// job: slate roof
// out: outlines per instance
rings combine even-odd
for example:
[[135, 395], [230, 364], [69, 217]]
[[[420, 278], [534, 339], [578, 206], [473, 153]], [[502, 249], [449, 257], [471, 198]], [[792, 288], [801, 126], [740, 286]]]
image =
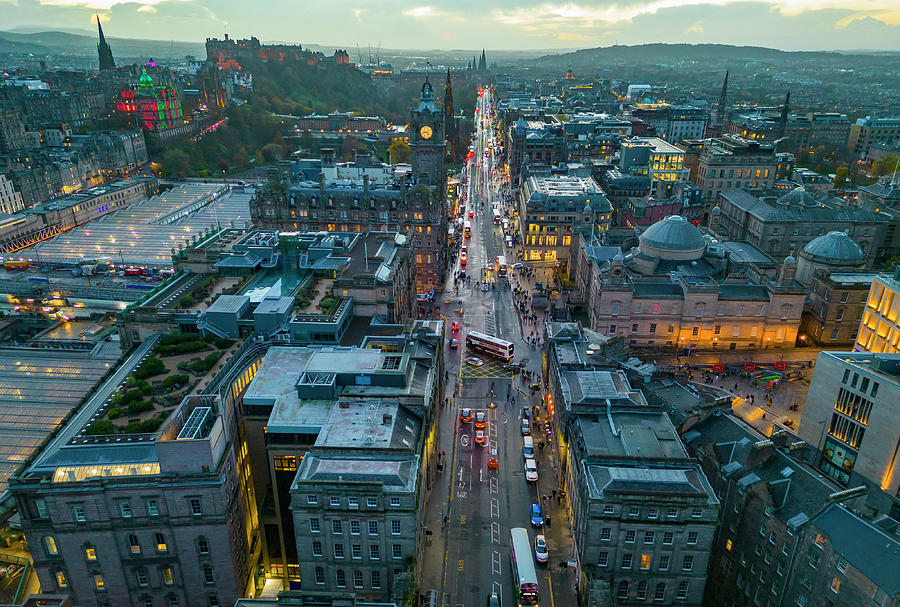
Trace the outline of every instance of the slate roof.
[[891, 596], [896, 597], [900, 594], [900, 542], [897, 538], [888, 535], [873, 525], [865, 521], [838, 504], [832, 504], [812, 519], [812, 523], [831, 543], [834, 549], [838, 553], [871, 581]]
[[[858, 208], [839, 209], [827, 206], [808, 206], [802, 209], [798, 206], [778, 206], [771, 204], [744, 190], [735, 190], [721, 194], [727, 200], [742, 210], [763, 221], [770, 222], [833, 222], [840, 224], [863, 222], [888, 222], [886, 217], [872, 211]], [[829, 200], [819, 200], [826, 205], [830, 200], [829, 196]]]

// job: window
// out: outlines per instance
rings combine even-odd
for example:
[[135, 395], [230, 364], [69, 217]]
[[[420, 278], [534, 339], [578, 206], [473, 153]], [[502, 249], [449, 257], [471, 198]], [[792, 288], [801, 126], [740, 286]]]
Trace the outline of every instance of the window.
[[345, 573], [343, 569], [338, 569], [335, 571], [336, 579], [336, 586], [340, 588], [346, 587], [346, 582]]
[[668, 571], [669, 567], [670, 557], [669, 555], [661, 555], [659, 563], [659, 571]]
[[378, 533], [378, 521], [373, 520], [369, 520], [371, 521], [368, 521], [368, 534], [371, 535], [377, 535]]
[[818, 548], [823, 549], [825, 544], [825, 538], [822, 534], [817, 534], [815, 540], [814, 539], [815, 544]]
[[674, 532], [670, 531], [665, 531], [667, 532], [664, 532], [663, 540], [663, 544], [665, 545], [669, 545], [673, 544], [674, 538]]
[[655, 334], [656, 332], [657, 325], [655, 323], [651, 323], [650, 326], [649, 333], [651, 334]]
[[604, 504], [604, 513], [607, 514], [614, 514], [615, 512], [615, 506], [610, 504], [606, 504], [605, 506]]
[[339, 559], [343, 559], [345, 554], [344, 552], [344, 548], [343, 544], [337, 543], [333, 545], [334, 558]]
[[687, 544], [692, 545], [697, 544], [698, 540], [698, 532], [689, 532], [687, 535]]
[[351, 520], [350, 523], [350, 533], [353, 535], [359, 535], [360, 533], [360, 521], [358, 520]]
[[638, 329], [639, 327], [638, 323], [634, 323], [633, 325], [632, 323], [632, 333], [638, 333]]
[[148, 516], [159, 516], [159, 511], [157, 501], [158, 500], [152, 499], [146, 501], [146, 507]]
[[215, 582], [213, 568], [209, 565], [203, 565], [203, 579], [205, 584], [212, 584]]
[[609, 541], [611, 537], [611, 528], [602, 528], [601, 530], [600, 539], [604, 541]]
[[374, 497], [368, 497], [367, 500], [367, 506], [371, 508], [377, 507], [377, 499]]
[[354, 588], [362, 588], [363, 584], [363, 575], [361, 571], [355, 570], [353, 574], [354, 578]]
[[390, 497], [390, 506], [393, 507], [399, 507], [400, 505], [400, 498], [398, 497]]
[[342, 525], [340, 520], [332, 520], [332, 533], [336, 535], [342, 534]]
[[640, 561], [640, 568], [643, 570], [649, 570], [651, 565], [651, 554], [641, 554]]
[[654, 542], [655, 536], [655, 532], [653, 531], [645, 531], [644, 536], [644, 543], [647, 544], [651, 544]]
[[838, 339], [838, 329], [833, 329], [830, 335], [830, 340], [832, 340], [833, 341]]
[[401, 535], [401, 521], [397, 520], [391, 520], [391, 535]]
[[608, 333], [611, 335], [615, 335], [617, 329], [617, 325], [615, 324], [610, 324], [609, 327]]
[[612, 305], [612, 309], [611, 313], [614, 317], [615, 316], [619, 314], [619, 306], [620, 306], [619, 302], [614, 302]]
[[677, 518], [678, 514], [678, 510], [674, 508], [669, 508], [667, 511], [667, 517], [670, 518]]
[[688, 591], [689, 585], [688, 581], [681, 581], [678, 585], [676, 595], [676, 599], [683, 600], [687, 598]]
[[38, 518], [48, 518], [48, 511], [46, 501], [41, 498], [37, 498], [34, 503]]
[[380, 572], [376, 571], [371, 571], [371, 584], [373, 589], [381, 589], [381, 581]]
[[329, 501], [331, 507], [340, 507], [341, 503], [339, 497], [331, 497], [330, 496]]
[[702, 508], [700, 508], [696, 507], [692, 509], [692, 517], [695, 518], [701, 518], [703, 513], [703, 512]]
[[720, 335], [721, 333], [721, 325], [716, 325], [714, 328], [714, 335]]
[[179, 603], [177, 597], [170, 595], [167, 599], [168, 607], [179, 607]]
[[119, 502], [120, 513], [123, 518], [132, 518], [132, 512], [131, 508], [130, 503], [126, 501], [121, 501], [123, 502]]
[[767, 530], [765, 524], [760, 525], [759, 534], [761, 537], [765, 537], [766, 535]]
[[731, 551], [733, 546], [733, 542], [730, 538], [726, 540], [726, 545], [725, 543], [726, 550]]
[[45, 549], [48, 555], [53, 556], [58, 555], [58, 549], [54, 536], [44, 536], [43, 540]]
[[835, 577], [832, 580], [830, 587], [832, 592], [836, 594], [839, 593], [840, 588], [841, 584], [841, 580], [839, 578]]
[[273, 461], [275, 472], [292, 472], [297, 470], [297, 465], [296, 456], [274, 456]]
[[154, 538], [156, 544], [156, 548], [158, 552], [167, 552], [167, 544], [164, 535], [160, 533], [155, 533]]
[[199, 554], [204, 555], [209, 554], [209, 544], [207, 540], [203, 538], [197, 540], [197, 545]]
[[318, 500], [316, 495], [308, 495], [307, 497], [307, 501], [308, 505], [316, 505], [318, 504]]
[[692, 571], [693, 568], [694, 558], [692, 555], [684, 555], [683, 560], [682, 571]]
[[836, 567], [839, 572], [844, 573], [848, 564], [848, 561], [843, 558], [840, 558], [837, 563]]
[[64, 589], [68, 587], [67, 579], [65, 573], [62, 569], [56, 569], [55, 574], [56, 582], [59, 589]]
[[210, 595], [207, 597], [207, 601], [208, 607], [219, 607], [220, 604], [218, 599], [216, 595]]
[[811, 554], [809, 560], [809, 566], [814, 569], [817, 569], [819, 558], [818, 554]]
[[673, 334], [675, 330], [675, 325], [673, 324], [669, 324], [667, 328], [667, 333], [669, 334]]
[[777, 534], [774, 530], [769, 533], [768, 541], [771, 545], [775, 545], [777, 540]]
[[654, 596], [654, 601], [663, 601], [665, 597], [665, 586], [666, 586], [664, 582], [660, 582], [656, 584]]
[[804, 594], [800, 594], [797, 599], [797, 600], [796, 604], [800, 607], [805, 607], [807, 604], [807, 598]]
[[638, 516], [640, 511], [638, 507], [634, 506], [633, 506], [629, 508], [629, 515], [632, 516]]
[[166, 585], [170, 585], [174, 584], [174, 579], [172, 569], [171, 567], [163, 567], [161, 571], [162, 580]]
[[608, 566], [608, 552], [599, 552], [597, 566], [604, 567]]
[[191, 498], [190, 501], [191, 514], [194, 516], [198, 516], [202, 515], [201, 499], [197, 498]]
[[644, 579], [638, 582], [636, 593], [636, 598], [640, 600], [645, 600], [647, 591], [647, 583]]
[[84, 548], [85, 558], [87, 561], [92, 562], [97, 560], [97, 555], [95, 547], [89, 545]]
[[79, 522], [82, 522], [86, 521], [85, 509], [82, 504], [76, 504], [72, 506], [74, 519]]
[[362, 559], [361, 548], [361, 544], [351, 544], [351, 557], [354, 559]]
[[310, 532], [315, 533], [320, 533], [320, 522], [318, 518], [309, 518], [309, 524]]
[[130, 534], [127, 539], [130, 547], [130, 552], [136, 555], [141, 553], [141, 547], [138, 539], [136, 535]]
[[617, 591], [617, 599], [627, 599], [628, 595], [629, 585], [628, 581], [620, 581]]
[[628, 543], [634, 543], [636, 534], [635, 530], [631, 529], [627, 529], [625, 533], [625, 542]]
[[380, 548], [378, 544], [374, 544], [369, 546], [370, 560], [380, 560]]
[[653, 519], [657, 519], [658, 517], [658, 509], [654, 508], [652, 508], [648, 510], [648, 518]]
[[102, 574], [98, 573], [94, 573], [92, 576], [92, 581], [94, 586], [96, 590], [105, 590], [105, 581]]
[[325, 585], [325, 577], [324, 568], [320, 566], [316, 566], [314, 571], [315, 579], [315, 583], [318, 585]]
[[633, 555], [630, 553], [625, 553], [622, 557], [621, 567], [624, 569], [628, 569], [632, 567]]
[[319, 557], [323, 555], [322, 547], [322, 543], [319, 541], [312, 541], [312, 552], [313, 556]]
[[402, 557], [402, 549], [400, 544], [392, 544], [392, 558], [397, 559], [403, 558]]

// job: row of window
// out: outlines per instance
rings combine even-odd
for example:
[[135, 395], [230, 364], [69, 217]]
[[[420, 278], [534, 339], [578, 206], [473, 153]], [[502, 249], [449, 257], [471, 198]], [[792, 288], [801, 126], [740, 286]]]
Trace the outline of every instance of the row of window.
[[[870, 378], [864, 376], [863, 375], [860, 382], [860, 375], [854, 372], [851, 380], [850, 375], [851, 371], [849, 369], [845, 369], [842, 379], [843, 384], [848, 384], [848, 378], [850, 387], [864, 393], [868, 392], [870, 389]], [[871, 390], [869, 393], [872, 398], [876, 397], [879, 389], [879, 383], [876, 381], [871, 381]]]
[[[128, 534], [126, 538], [126, 542], [132, 555], [140, 555], [144, 552], [137, 534]], [[59, 555], [59, 549], [55, 537], [50, 535], [42, 537], [45, 550], [48, 556], [55, 556]], [[158, 532], [153, 534], [153, 543], [157, 554], [164, 554], [168, 552], [168, 546], [164, 534]], [[97, 549], [95, 545], [91, 544], [85, 544], [82, 548], [85, 560], [89, 562], [96, 562], [98, 559]], [[195, 541], [199, 555], [208, 555], [210, 550], [208, 540], [204, 538], [199, 538]]]
[[[313, 557], [324, 557], [322, 542], [314, 539], [311, 543], [311, 552]], [[369, 560], [381, 560], [380, 545], [376, 544], [372, 544], [368, 546]], [[350, 557], [355, 560], [362, 559], [363, 549], [362, 544], [351, 544], [350, 549]], [[345, 545], [338, 543], [333, 545], [333, 554], [335, 559], [342, 559], [346, 558]], [[395, 559], [399, 559], [403, 558], [402, 551], [402, 546], [399, 544], [392, 544], [391, 549], [391, 558]]]
[[[642, 579], [635, 585], [633, 598], [639, 600], [646, 600], [648, 596], [648, 583]], [[621, 600], [629, 599], [629, 594], [631, 590], [631, 585], [629, 581], [624, 580], [619, 583], [617, 590], [617, 598]], [[665, 582], [658, 582], [655, 586], [653, 597], [653, 601], [665, 601], [667, 588]], [[676, 589], [675, 600], [683, 600], [687, 598], [689, 587], [689, 582], [685, 581], [680, 581]]]
[[[335, 569], [335, 585], [340, 588], [347, 588], [347, 583], [346, 572], [342, 569]], [[372, 589], [381, 589], [382, 585], [381, 578], [381, 573], [377, 570], [370, 572], [370, 584]], [[359, 589], [364, 588], [364, 576], [362, 571], [358, 570], [354, 570], [352, 574], [353, 578], [353, 587]], [[326, 580], [325, 575], [325, 571], [323, 567], [317, 566], [314, 571], [314, 580], [317, 585], [324, 585]]]
[[[331, 520], [331, 530], [333, 535], [343, 535], [344, 521], [337, 519]], [[370, 520], [366, 523], [369, 536], [377, 536], [379, 533], [379, 521], [375, 520]], [[349, 520], [349, 533], [352, 535], [360, 535], [361, 531], [361, 522], [358, 520]], [[321, 530], [321, 523], [319, 518], [309, 518], [309, 528], [311, 533], [319, 533]], [[401, 520], [390, 520], [391, 531], [391, 535], [401, 535]]]
[[[69, 585], [65, 571], [61, 569], [56, 569], [55, 571], [51, 571], [51, 575], [55, 578], [58, 588], [62, 590], [67, 589]], [[105, 581], [101, 574], [92, 574], [92, 582], [96, 590], [103, 591], [106, 587]], [[180, 607], [179, 598], [172, 593], [164, 598], [164, 605], [167, 607]], [[141, 599], [140, 604], [143, 607], [155, 607], [161, 604], [151, 597], [146, 596]], [[212, 594], [206, 596], [206, 603], [207, 607], [219, 607], [220, 603], [216, 595]], [[105, 600], [99, 598], [96, 605], [108, 607], [109, 603]], [[141, 587], [148, 585], [140, 583], [140, 577], [138, 577], [138, 583]]]
[[[644, 544], [654, 544], [656, 538], [657, 532], [652, 530], [644, 530], [642, 539]], [[624, 532], [624, 539], [625, 543], [636, 543], [637, 533], [636, 529], [626, 529]], [[674, 531], [666, 531], [662, 535], [662, 545], [674, 545]], [[695, 531], [691, 531], [686, 534], [686, 545], [697, 545], [699, 534]], [[611, 528], [605, 527], [601, 529], [600, 541], [611, 541]]]
[[[643, 302], [636, 300], [632, 314], [650, 313], [657, 314], [661, 313], [665, 314], [660, 303], [656, 302], [650, 304], [646, 311], [643, 308]], [[701, 301], [695, 305], [695, 316], [699, 318], [703, 317], [705, 312], [706, 304]], [[742, 317], [745, 315], [745, 304], [739, 304], [733, 311], [733, 316]], [[616, 316], [620, 314], [620, 302], [614, 301], [611, 305], [611, 315]], [[721, 304], [716, 311], [716, 316], [725, 316], [727, 311], [727, 304]], [[787, 318], [791, 308], [790, 304], [785, 304], [782, 308], [782, 318]], [[670, 313], [675, 314], [680, 313], [681, 304], [672, 304], [670, 308]], [[756, 316], [763, 316], [765, 311], [765, 305], [757, 305], [756, 310]]]
[[[71, 504], [74, 520], [77, 522], [86, 522], [87, 518], [86, 509], [83, 503]], [[159, 505], [157, 499], [149, 499], [145, 501], [145, 509], [147, 516], [155, 517], [160, 515]], [[134, 516], [131, 502], [127, 500], [118, 501], [119, 510], [121, 517], [127, 519]], [[202, 504], [200, 498], [187, 498], [190, 511], [193, 516], [201, 516], [203, 513]], [[35, 502], [36, 513], [39, 518], [49, 518], [49, 513], [45, 499], [38, 498]]]
[[[648, 508], [646, 512], [646, 518], [655, 520], [660, 518], [660, 510], [657, 508]], [[665, 518], [672, 519], [677, 519], [679, 514], [679, 508], [668, 508], [665, 512]], [[641, 514], [641, 508], [637, 506], [629, 506], [627, 514], [630, 517], [639, 517]], [[615, 514], [617, 511], [617, 506], [614, 504], [604, 504], [604, 514]], [[693, 507], [691, 510], [691, 518], [702, 518], [703, 514], [703, 509], [699, 507]]]
[[[652, 554], [638, 554], [638, 561], [640, 570], [649, 571], [652, 567]], [[669, 571], [671, 558], [671, 555], [660, 555], [659, 561], [657, 565], [657, 570], [662, 572]], [[624, 553], [621, 559], [620, 568], [625, 569], [632, 569], [634, 562], [634, 553]], [[684, 555], [682, 563], [682, 571], [687, 572], [693, 571], [694, 563], [694, 555]], [[609, 558], [609, 552], [601, 551], [598, 555], [597, 565], [600, 567], [606, 567], [610, 565]]]

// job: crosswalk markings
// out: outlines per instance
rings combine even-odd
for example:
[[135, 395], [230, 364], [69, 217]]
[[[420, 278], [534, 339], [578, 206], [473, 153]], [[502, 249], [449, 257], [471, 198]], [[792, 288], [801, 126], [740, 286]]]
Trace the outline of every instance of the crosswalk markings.
[[462, 379], [508, 379], [512, 377], [512, 372], [504, 368], [505, 362], [485, 360], [483, 366], [475, 366], [464, 362], [460, 375]]

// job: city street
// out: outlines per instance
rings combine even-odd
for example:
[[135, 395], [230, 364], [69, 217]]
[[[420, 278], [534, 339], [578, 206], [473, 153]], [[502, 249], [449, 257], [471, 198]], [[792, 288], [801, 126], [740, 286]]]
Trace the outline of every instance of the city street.
[[[477, 131], [473, 147], [474, 156], [465, 175], [466, 218], [471, 224], [471, 236], [462, 242], [468, 248], [467, 281], [458, 280], [458, 294], [454, 293], [452, 277], [446, 290], [447, 323], [458, 322], [462, 329], [450, 335], [459, 341], [459, 349], [448, 351], [446, 367], [451, 377], [448, 388], [449, 406], [444, 406], [440, 447], [446, 453], [442, 485], [433, 490], [427, 507], [429, 526], [434, 530], [431, 542], [426, 548], [420, 589], [442, 589], [442, 606], [484, 605], [490, 592], [501, 593], [502, 605], [514, 605], [516, 600], [510, 560], [510, 528], [528, 528], [532, 547], [536, 533], [544, 533], [549, 545], [549, 564], [536, 564], [542, 605], [574, 605], [570, 574], [558, 565], [572, 555], [564, 504], [542, 503], [545, 519], [549, 513], [551, 524], [533, 529], [528, 521], [531, 504], [542, 502], [540, 495], [552, 493], [559, 485], [550, 460], [550, 445], [536, 450], [539, 476], [537, 483], [525, 481], [521, 426], [523, 406], [540, 404], [540, 391], [530, 396], [529, 383], [540, 381], [540, 353], [522, 340], [522, 328], [507, 281], [497, 276], [496, 269], [485, 273], [486, 280], [496, 286], [485, 291], [479, 283], [484, 268], [506, 254], [501, 227], [493, 222], [493, 204], [500, 205], [497, 147], [490, 124], [490, 91], [486, 91], [478, 104]], [[533, 380], [507, 370], [503, 361], [465, 349], [465, 336], [468, 331], [479, 331], [513, 343], [516, 350], [512, 361], [525, 363], [525, 370], [534, 373]], [[475, 421], [460, 423], [460, 410], [486, 411], [486, 446], [475, 445]], [[475, 365], [464, 362], [468, 356], [476, 355], [484, 364]], [[490, 457], [496, 457], [500, 468], [492, 470], [486, 466]], [[534, 443], [538, 445], [541, 433], [534, 431]]]

